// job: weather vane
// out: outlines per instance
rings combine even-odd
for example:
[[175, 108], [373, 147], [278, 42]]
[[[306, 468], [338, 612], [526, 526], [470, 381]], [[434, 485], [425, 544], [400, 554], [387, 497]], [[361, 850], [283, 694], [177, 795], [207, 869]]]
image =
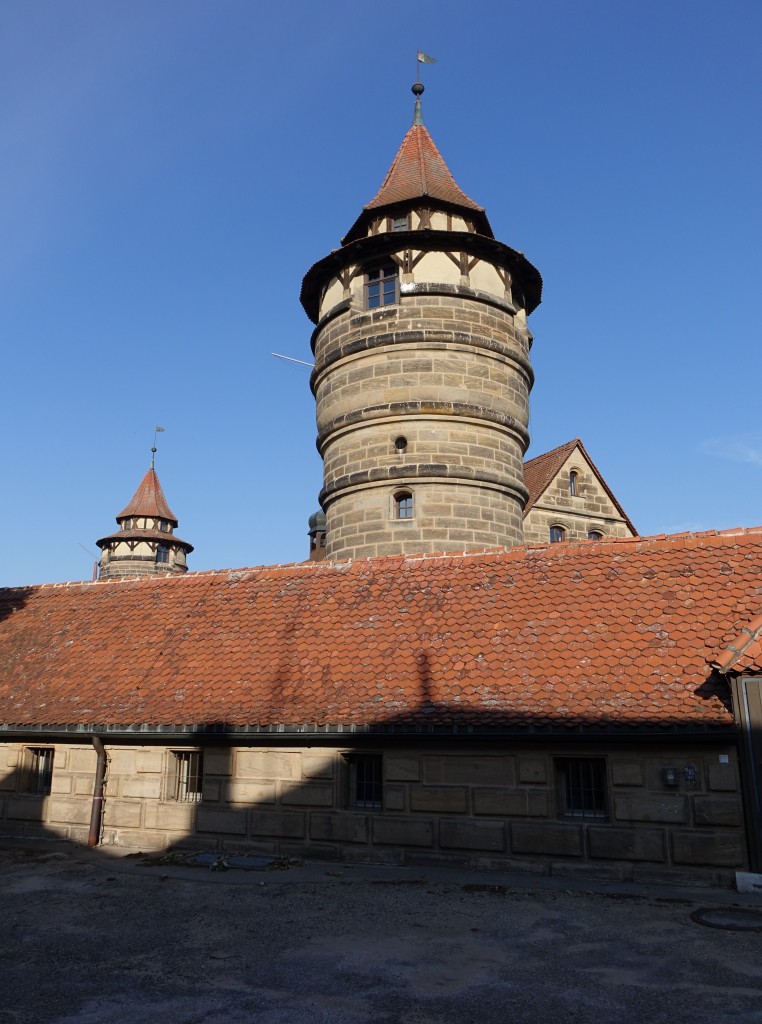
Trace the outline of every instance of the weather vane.
[[156, 443], [157, 433], [164, 432], [165, 428], [161, 426], [155, 426], [153, 445], [151, 449], [152, 454], [151, 467], [152, 471], [155, 467], [155, 455], [157, 451]]
[[435, 64], [437, 59], [419, 50], [417, 51], [416, 74], [416, 83], [420, 85], [420, 64]]
[[436, 59], [422, 51], [417, 50], [416, 73], [416, 81], [412, 88], [412, 91], [416, 97], [415, 102], [413, 125], [422, 125], [423, 123], [421, 104], [420, 98], [424, 90], [424, 87], [420, 80], [420, 64], [432, 64], [436, 63]]

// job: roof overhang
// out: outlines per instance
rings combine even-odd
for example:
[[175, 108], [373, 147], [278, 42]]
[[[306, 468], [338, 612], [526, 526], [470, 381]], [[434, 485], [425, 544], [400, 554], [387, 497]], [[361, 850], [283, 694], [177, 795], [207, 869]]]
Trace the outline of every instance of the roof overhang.
[[541, 303], [542, 281], [540, 273], [523, 254], [492, 238], [469, 232], [453, 232], [428, 229], [411, 231], [386, 233], [361, 238], [334, 251], [312, 266], [304, 277], [300, 297], [303, 307], [314, 324], [319, 320], [319, 306], [323, 288], [347, 266], [386, 257], [405, 248], [420, 251], [462, 251], [508, 268], [523, 292], [527, 314], [532, 312]]

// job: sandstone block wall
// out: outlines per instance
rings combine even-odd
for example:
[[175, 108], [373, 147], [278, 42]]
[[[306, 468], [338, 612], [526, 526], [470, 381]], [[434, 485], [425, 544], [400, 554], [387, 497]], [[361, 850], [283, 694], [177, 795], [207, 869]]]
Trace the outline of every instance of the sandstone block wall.
[[[446, 863], [570, 874], [577, 872], [631, 879], [694, 877], [724, 883], [748, 863], [736, 754], [733, 747], [699, 746], [667, 748], [499, 747], [465, 750], [408, 748], [383, 752], [383, 807], [372, 811], [353, 808], [347, 758], [353, 753], [340, 748], [204, 747], [203, 800], [189, 803], [174, 801], [167, 782], [172, 747], [107, 745], [109, 759], [103, 832], [103, 844], [150, 851], [175, 846], [244, 851], [276, 855], [416, 863]], [[0, 745], [0, 835], [57, 835], [78, 842], [86, 842], [96, 764], [95, 752], [87, 746], [55, 744], [52, 793], [40, 798], [22, 791], [24, 743]], [[608, 809], [605, 819], [564, 817], [558, 786], [558, 758], [595, 757], [604, 759]]]
[[[526, 497], [521, 460], [528, 443], [528, 397], [532, 382], [528, 331], [508, 304], [486, 299], [470, 289], [441, 285], [403, 294], [399, 304], [368, 312], [350, 306], [323, 324], [315, 333], [313, 387], [317, 405], [318, 447], [324, 459], [324, 486], [320, 499], [326, 513], [327, 555], [331, 558], [510, 545], [523, 541], [521, 514]], [[417, 522], [415, 527], [401, 532], [393, 522], [392, 498], [402, 486], [413, 493]]]

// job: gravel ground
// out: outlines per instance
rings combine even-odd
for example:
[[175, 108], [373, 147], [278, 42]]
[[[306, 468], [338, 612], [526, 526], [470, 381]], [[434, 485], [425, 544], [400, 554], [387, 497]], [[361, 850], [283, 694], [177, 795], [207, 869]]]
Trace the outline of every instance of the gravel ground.
[[[696, 924], [689, 915], [702, 906], [731, 906], [745, 901], [734, 892], [679, 890], [606, 891], [603, 885], [475, 873], [315, 864], [274, 872], [211, 872], [206, 869], [146, 864], [80, 850], [55, 851], [0, 849], [0, 1024], [154, 1024], [303, 1024], [466, 1024], [571, 1022], [633, 1024], [643, 1022], [762, 1022], [762, 931], [729, 931]], [[758, 908], [762, 925], [762, 902], [756, 896], [743, 905]]]

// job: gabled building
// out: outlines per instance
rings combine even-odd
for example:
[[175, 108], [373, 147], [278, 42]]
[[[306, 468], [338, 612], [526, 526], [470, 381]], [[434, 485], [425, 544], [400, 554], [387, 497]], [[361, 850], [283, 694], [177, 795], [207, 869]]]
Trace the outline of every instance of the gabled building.
[[614, 537], [635, 537], [638, 533], [578, 438], [524, 463], [524, 480], [529, 495], [524, 510], [524, 536], [527, 543], [539, 543], [586, 539], [593, 540]]
[[[5, 772], [0, 785], [0, 828], [4, 833], [61, 835], [84, 843], [94, 820], [97, 840], [140, 850], [187, 845], [273, 854], [512, 867], [561, 873], [584, 869], [626, 878], [692, 877], [724, 882], [751, 863], [746, 829], [760, 829], [751, 803], [745, 813], [741, 783], [744, 734], [727, 680], [738, 656], [750, 667], [749, 622], [757, 644], [762, 530], [661, 538], [584, 542], [466, 554], [404, 556], [29, 588], [4, 592], [0, 601], [0, 744]], [[106, 784], [104, 814], [97, 799], [99, 751]]]

